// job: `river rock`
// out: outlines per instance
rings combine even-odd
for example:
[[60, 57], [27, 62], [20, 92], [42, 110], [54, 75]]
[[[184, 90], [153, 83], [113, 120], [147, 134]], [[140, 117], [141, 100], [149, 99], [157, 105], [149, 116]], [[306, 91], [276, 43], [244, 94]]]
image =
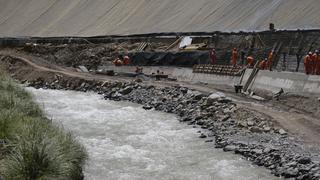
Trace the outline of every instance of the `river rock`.
[[285, 170], [284, 170], [281, 175], [285, 177], [286, 178], [288, 178], [297, 177], [299, 172], [297, 168], [289, 168]]
[[188, 91], [188, 89], [183, 87], [181, 87], [180, 90], [183, 94], [186, 94]]
[[263, 129], [265, 132], [269, 132], [271, 129], [272, 128], [268, 126], [264, 126]]
[[241, 127], [247, 127], [248, 126], [246, 122], [240, 121], [242, 122], [238, 122], [238, 126]]
[[213, 93], [207, 97], [209, 98], [207, 99], [216, 100], [220, 98], [225, 98], [226, 97], [224, 93], [220, 92], [215, 92], [217, 93]]
[[232, 145], [228, 145], [224, 147], [223, 150], [224, 151], [228, 152], [229, 151], [235, 151], [239, 148], [236, 146]]
[[147, 105], [146, 105], [142, 107], [143, 109], [148, 110], [152, 109], [154, 107]]
[[133, 89], [133, 88], [129, 86], [119, 91], [119, 93], [123, 94], [121, 95], [126, 95], [130, 93]]
[[263, 152], [263, 150], [261, 149], [255, 149], [251, 150], [251, 152], [257, 155], [261, 155]]
[[311, 161], [312, 160], [308, 157], [302, 157], [298, 159], [298, 163], [303, 164], [309, 164]]
[[251, 132], [257, 133], [261, 133], [262, 131], [263, 130], [258, 127], [254, 126], [249, 129]]
[[221, 116], [219, 119], [219, 121], [227, 121], [230, 117], [230, 115], [223, 115], [225, 116]]
[[212, 106], [213, 102], [217, 101], [222, 98], [225, 98], [225, 94], [224, 93], [216, 92], [218, 93], [214, 93], [210, 95], [209, 95], [206, 101], [206, 105], [210, 106], [211, 104]]
[[282, 128], [278, 130], [278, 133], [281, 135], [286, 135], [288, 133], [283, 129]]
[[202, 133], [199, 137], [200, 138], [206, 138], [207, 136], [206, 135]]
[[247, 120], [247, 125], [250, 126], [254, 126], [255, 122], [250, 118], [251, 119]]
[[139, 78], [135, 80], [135, 82], [140, 83], [142, 82], [142, 79]]

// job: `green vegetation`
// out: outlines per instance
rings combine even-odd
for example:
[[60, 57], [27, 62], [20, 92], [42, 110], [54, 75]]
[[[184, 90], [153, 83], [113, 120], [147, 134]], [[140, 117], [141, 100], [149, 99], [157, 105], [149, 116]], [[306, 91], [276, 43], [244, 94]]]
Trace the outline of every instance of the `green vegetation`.
[[81, 179], [82, 175], [82, 168], [87, 156], [84, 149], [75, 139], [70, 133], [65, 133], [63, 129], [54, 124], [49, 120], [45, 118], [40, 108], [32, 101], [32, 96], [9, 78], [3, 74], [0, 69], [0, 172], [0, 176], [6, 179], [32, 180], [37, 179]]

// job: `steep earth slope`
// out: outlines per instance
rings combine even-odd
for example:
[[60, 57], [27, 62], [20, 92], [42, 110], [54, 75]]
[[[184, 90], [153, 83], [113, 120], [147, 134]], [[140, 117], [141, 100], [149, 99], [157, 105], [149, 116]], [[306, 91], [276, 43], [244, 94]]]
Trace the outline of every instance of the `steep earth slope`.
[[72, 0], [68, 1], [54, 0], [0, 0], [0, 36], [70, 36], [68, 35], [86, 36], [120, 34], [135, 34], [161, 32], [177, 32], [218, 31], [263, 30], [267, 29], [270, 22], [275, 24], [276, 28], [285, 29], [301, 29], [320, 28], [319, 10], [320, 4], [320, 0], [212, 0], [107, 0], [109, 1], [99, 0], [92, 1], [84, 0]]

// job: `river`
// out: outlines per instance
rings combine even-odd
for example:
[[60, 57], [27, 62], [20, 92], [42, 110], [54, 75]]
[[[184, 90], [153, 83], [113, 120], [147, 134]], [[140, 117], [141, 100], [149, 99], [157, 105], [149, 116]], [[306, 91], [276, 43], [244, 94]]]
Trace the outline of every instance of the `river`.
[[90, 180], [138, 180], [142, 179], [149, 180], [153, 179], [168, 180], [267, 180], [278, 179], [271, 175], [268, 171], [263, 168], [255, 166], [238, 156], [231, 153], [226, 153], [218, 149], [214, 149], [214, 143], [207, 143], [202, 139], [198, 139], [200, 129], [180, 123], [175, 115], [171, 114], [154, 111], [146, 111], [139, 105], [127, 102], [117, 102], [104, 100], [103, 97], [94, 93], [86, 93], [70, 91], [45, 90], [41, 89], [27, 88], [34, 96], [36, 100], [43, 109], [48, 118], [53, 119], [55, 123], [61, 124], [64, 128], [73, 132], [78, 139], [86, 148], [89, 154], [89, 158], [84, 171], [85, 179]]

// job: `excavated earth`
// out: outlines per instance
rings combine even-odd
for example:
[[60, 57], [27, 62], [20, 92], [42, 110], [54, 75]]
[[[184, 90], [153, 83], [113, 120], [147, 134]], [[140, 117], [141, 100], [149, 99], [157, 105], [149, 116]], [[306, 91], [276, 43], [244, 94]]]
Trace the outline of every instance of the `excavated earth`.
[[147, 110], [152, 109], [176, 114], [181, 122], [186, 123], [192, 126], [200, 126], [203, 130], [199, 133], [199, 137], [204, 139], [207, 143], [215, 143], [215, 147], [244, 156], [258, 166], [263, 166], [271, 170], [271, 173], [277, 176], [296, 179], [313, 179], [315, 180], [320, 178], [320, 170], [318, 144], [314, 144], [310, 149], [300, 137], [293, 134], [280, 125], [274, 118], [265, 114], [248, 108], [227, 97], [222, 93], [216, 92], [212, 94], [209, 90], [199, 91], [178, 83], [173, 84], [162, 82], [144, 82], [140, 79], [136, 78], [116, 77], [103, 76], [86, 73], [76, 72], [74, 68], [62, 66], [58, 63], [49, 62], [36, 55], [24, 54], [19, 51], [5, 50], [1, 52], [0, 61], [0, 66], [6, 70], [9, 74], [21, 83], [37, 88], [44, 88], [83, 91], [93, 91], [102, 95], [107, 99], [117, 101], [129, 101], [143, 105], [143, 108]]

